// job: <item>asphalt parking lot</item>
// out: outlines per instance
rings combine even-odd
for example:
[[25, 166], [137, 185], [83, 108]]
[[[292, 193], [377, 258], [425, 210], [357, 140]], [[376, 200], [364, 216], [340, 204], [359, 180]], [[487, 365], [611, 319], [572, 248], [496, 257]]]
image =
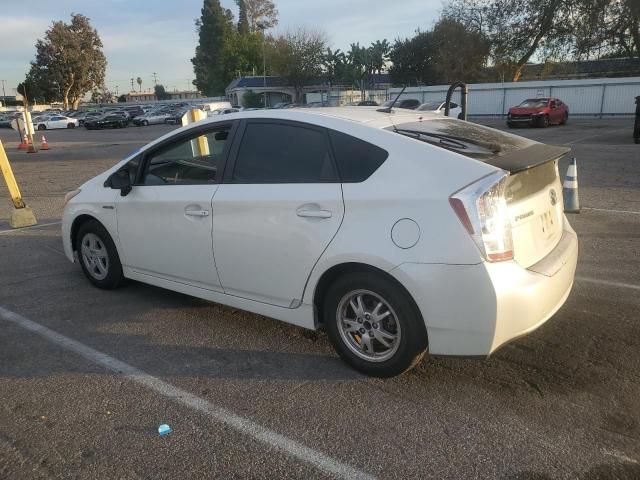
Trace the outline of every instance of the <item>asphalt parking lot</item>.
[[[576, 284], [565, 306], [539, 330], [504, 347], [487, 361], [429, 356], [410, 373], [390, 380], [368, 379], [347, 368], [333, 352], [324, 333], [310, 332], [276, 321], [138, 283], [110, 292], [93, 289], [77, 265], [69, 264], [62, 252], [59, 226], [65, 193], [120, 160], [123, 156], [175, 127], [165, 126], [98, 131], [68, 130], [45, 132], [52, 150], [31, 155], [17, 150], [17, 133], [0, 130], [22, 192], [41, 225], [15, 232], [7, 225], [11, 206], [0, 180], [0, 479], [57, 478], [379, 478], [547, 480], [552, 479], [639, 479], [640, 467], [640, 146], [632, 144], [633, 118], [610, 119], [572, 119], [567, 126], [513, 131], [542, 142], [569, 145], [577, 159], [582, 213], [568, 217], [579, 236], [581, 249]], [[174, 432], [160, 438], [155, 430], [162, 422], [170, 425]], [[478, 122], [503, 129], [503, 121], [481, 118]]]

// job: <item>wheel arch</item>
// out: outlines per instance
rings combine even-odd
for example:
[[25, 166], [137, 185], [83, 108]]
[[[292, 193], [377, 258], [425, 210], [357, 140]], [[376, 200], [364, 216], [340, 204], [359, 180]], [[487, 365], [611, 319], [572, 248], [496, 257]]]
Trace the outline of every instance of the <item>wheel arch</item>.
[[92, 215], [86, 214], [80, 214], [73, 220], [70, 231], [70, 239], [73, 252], [77, 251], [77, 236], [81, 226], [90, 221], [95, 221], [101, 225], [108, 231], [106, 227], [99, 219]]
[[415, 300], [407, 288], [395, 277], [383, 269], [365, 263], [357, 262], [344, 262], [332, 266], [322, 273], [315, 286], [313, 293], [313, 300], [315, 323], [316, 328], [322, 324], [323, 312], [323, 300], [330, 286], [339, 276], [352, 273], [365, 273], [382, 277], [388, 279], [404, 292], [410, 300], [415, 311], [423, 321], [422, 323], [425, 327], [425, 336], [427, 333], [426, 326], [420, 310]]

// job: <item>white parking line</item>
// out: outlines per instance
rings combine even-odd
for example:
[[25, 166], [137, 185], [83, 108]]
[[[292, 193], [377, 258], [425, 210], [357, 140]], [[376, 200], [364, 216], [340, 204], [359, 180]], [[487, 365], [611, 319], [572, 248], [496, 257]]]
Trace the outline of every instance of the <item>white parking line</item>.
[[39, 224], [31, 226], [8, 230], [0, 230], [0, 235], [5, 234], [9, 234], [37, 228], [51, 226], [55, 225], [59, 225], [63, 222], [61, 221], [56, 221], [58, 222], [53, 222], [49, 223]]
[[621, 288], [625, 288], [635, 290], [640, 290], [640, 285], [636, 285], [622, 282], [617, 282], [598, 279], [588, 277], [576, 276], [575, 279], [579, 281], [590, 283], [599, 284]]
[[311, 465], [326, 473], [345, 479], [373, 479], [374, 477], [351, 466], [271, 430], [170, 384], [117, 359], [54, 331], [7, 309], [0, 307], [0, 319], [10, 322], [24, 329], [37, 334], [49, 341], [90, 361], [150, 389], [163, 396], [203, 414], [216, 422], [222, 423], [254, 439]]
[[584, 210], [588, 210], [604, 212], [610, 213], [631, 214], [633, 214], [640, 215], [640, 211], [619, 210], [613, 209], [605, 209], [589, 207], [583, 207]]

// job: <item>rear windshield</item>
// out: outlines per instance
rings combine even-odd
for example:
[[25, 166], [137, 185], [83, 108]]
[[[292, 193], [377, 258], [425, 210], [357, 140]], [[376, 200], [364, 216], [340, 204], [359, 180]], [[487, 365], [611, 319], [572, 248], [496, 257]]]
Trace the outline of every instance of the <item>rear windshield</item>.
[[558, 158], [570, 151], [567, 147], [548, 145], [532, 141], [525, 138], [469, 122], [465, 122], [454, 119], [444, 118], [415, 121], [396, 124], [386, 128], [387, 130], [479, 160], [514, 173], [525, 170]]
[[470, 157], [485, 160], [489, 157], [499, 156], [528, 147], [534, 143], [530, 140], [469, 122], [463, 122], [453, 119], [444, 118], [440, 119], [433, 119], [397, 124], [386, 129], [388, 130], [448, 149]]

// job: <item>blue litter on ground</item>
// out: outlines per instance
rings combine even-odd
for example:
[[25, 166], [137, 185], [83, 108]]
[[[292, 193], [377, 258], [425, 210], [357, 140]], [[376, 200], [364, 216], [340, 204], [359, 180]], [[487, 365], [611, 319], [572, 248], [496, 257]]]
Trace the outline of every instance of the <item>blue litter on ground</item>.
[[169, 434], [172, 430], [169, 425], [165, 424], [163, 424], [158, 427], [158, 432], [160, 436], [163, 436]]

